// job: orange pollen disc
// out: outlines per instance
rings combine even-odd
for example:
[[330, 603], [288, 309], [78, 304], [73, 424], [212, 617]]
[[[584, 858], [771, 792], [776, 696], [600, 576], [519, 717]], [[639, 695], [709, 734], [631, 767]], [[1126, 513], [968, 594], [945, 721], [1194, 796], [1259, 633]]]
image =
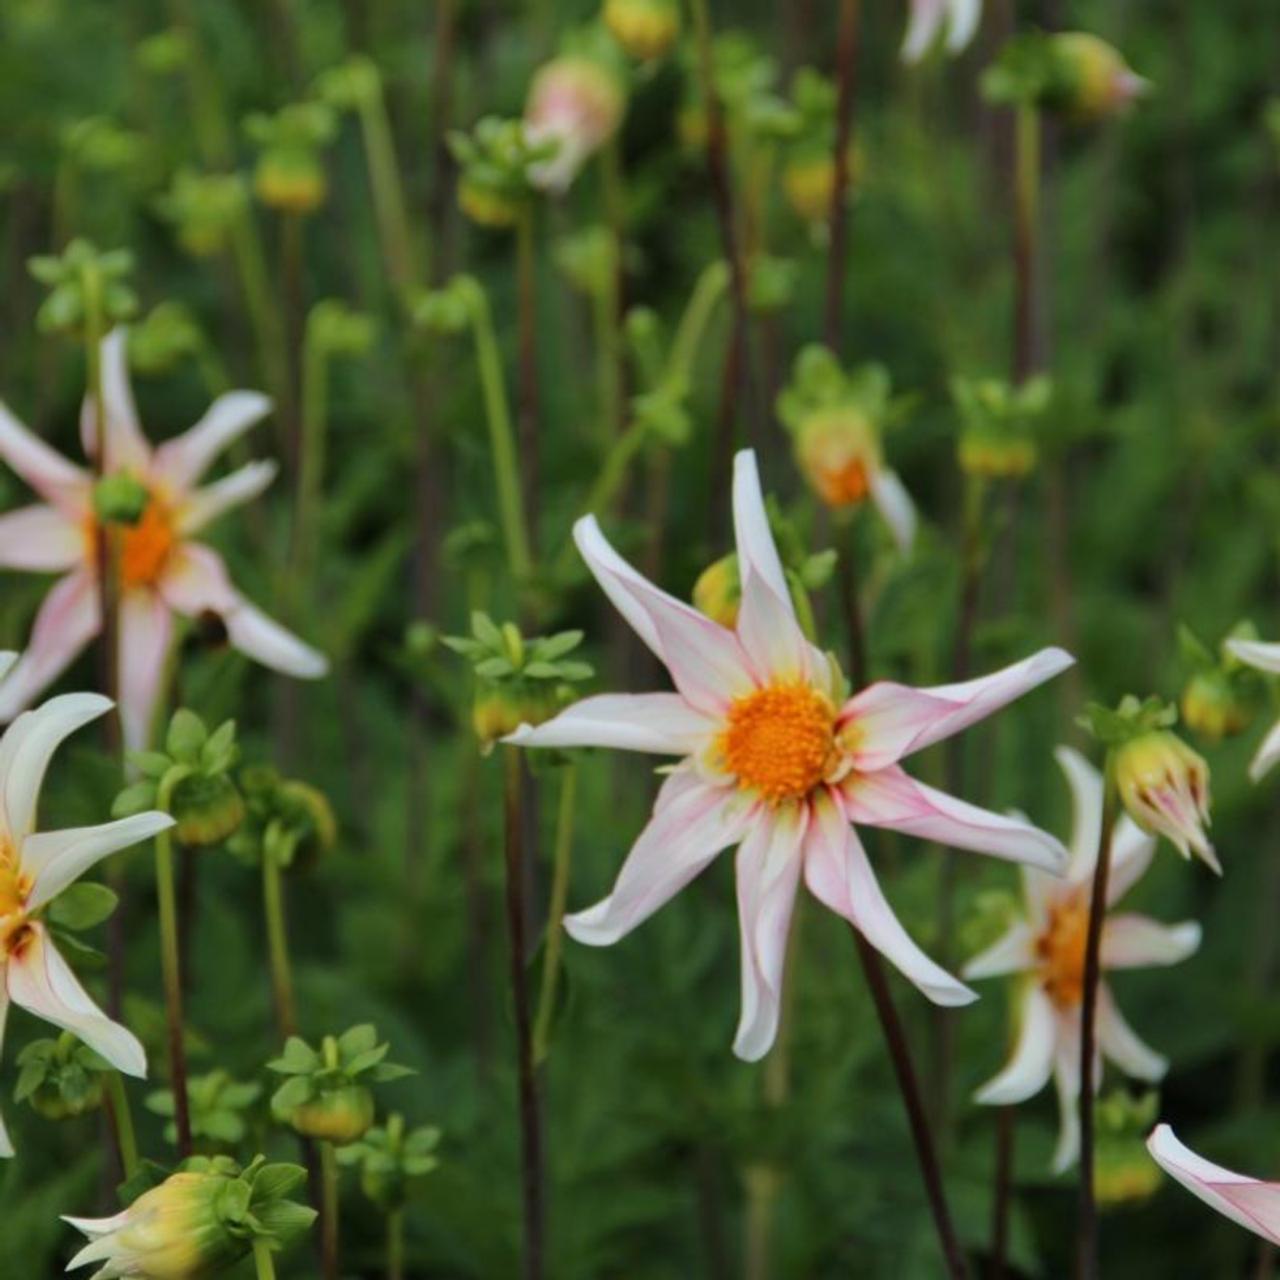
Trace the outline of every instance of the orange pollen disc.
[[828, 469], [821, 476], [822, 497], [830, 506], [842, 506], [856, 504], [865, 499], [869, 491], [869, 479], [867, 467], [861, 458], [853, 458], [841, 466]]
[[1074, 1008], [1082, 1002], [1089, 909], [1087, 898], [1082, 895], [1050, 908], [1045, 929], [1037, 941], [1036, 948], [1044, 988], [1052, 1000], [1061, 1007]]
[[[160, 578], [177, 540], [172, 513], [168, 506], [156, 497], [152, 497], [139, 521], [134, 525], [119, 529], [119, 574], [122, 588], [127, 589], [152, 585]], [[89, 537], [96, 540], [96, 526], [90, 525]]]
[[26, 924], [25, 905], [31, 890], [30, 879], [22, 874], [8, 845], [0, 842], [0, 955], [10, 951], [14, 940]]
[[835, 751], [834, 709], [826, 696], [804, 685], [780, 684], [763, 688], [734, 701], [729, 709], [726, 726], [718, 740], [725, 769], [735, 776], [740, 787], [757, 792], [772, 803], [804, 797], [826, 777]]

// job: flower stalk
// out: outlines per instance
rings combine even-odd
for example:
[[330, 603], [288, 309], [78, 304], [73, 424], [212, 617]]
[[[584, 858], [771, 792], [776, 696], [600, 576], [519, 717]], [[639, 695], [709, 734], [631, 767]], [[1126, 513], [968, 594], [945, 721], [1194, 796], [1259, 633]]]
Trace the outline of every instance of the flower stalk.
[[387, 1246], [387, 1272], [388, 1280], [403, 1280], [404, 1275], [405, 1249], [404, 1214], [403, 1207], [397, 1207], [388, 1211], [386, 1218]]
[[276, 1280], [276, 1272], [270, 1246], [266, 1241], [260, 1239], [254, 1241], [253, 1252], [253, 1258], [257, 1280]]
[[563, 771], [556, 826], [552, 877], [542, 978], [533, 1037], [533, 1057], [535, 1065], [540, 1065], [548, 1056], [552, 1025], [554, 1021], [563, 951], [563, 920], [566, 909], [570, 875], [577, 799], [577, 765], [570, 762]]
[[[173, 828], [167, 828], [156, 834], [155, 857], [163, 981], [165, 996], [170, 1081], [174, 1098], [178, 1153], [181, 1160], [189, 1157], [193, 1151], [188, 1091], [185, 1046], [181, 954], [173, 853]], [[156, 806], [162, 812], [171, 813], [174, 786], [188, 774], [182, 769], [173, 769], [163, 779], [157, 793]]]
[[324, 1280], [340, 1280], [340, 1253], [339, 1220], [340, 1215], [339, 1176], [335, 1145], [332, 1141], [324, 1140], [319, 1143], [321, 1167], [321, 1249], [322, 1269]]
[[121, 1073], [115, 1069], [104, 1073], [104, 1079], [111, 1122], [125, 1182], [133, 1178], [138, 1169], [139, 1156], [132, 1111]]
[[263, 899], [272, 987], [278, 1028], [282, 1037], [294, 1035], [297, 1030], [294, 990], [287, 935], [287, 926], [283, 896], [283, 887], [280, 862], [274, 851], [267, 845], [262, 852]]
[[829, 247], [824, 335], [826, 345], [834, 352], [839, 352], [844, 301], [848, 231], [848, 199], [849, 161], [856, 83], [856, 64], [859, 40], [859, 0], [841, 0], [837, 41], [837, 83], [836, 128], [832, 159], [834, 172], [829, 219]]
[[522, 207], [516, 224], [518, 360], [517, 437], [521, 464], [519, 476], [526, 519], [525, 534], [530, 544], [530, 559], [536, 538], [539, 483], [539, 423], [540, 401], [536, 337], [537, 315], [537, 292], [533, 205], [527, 201]]

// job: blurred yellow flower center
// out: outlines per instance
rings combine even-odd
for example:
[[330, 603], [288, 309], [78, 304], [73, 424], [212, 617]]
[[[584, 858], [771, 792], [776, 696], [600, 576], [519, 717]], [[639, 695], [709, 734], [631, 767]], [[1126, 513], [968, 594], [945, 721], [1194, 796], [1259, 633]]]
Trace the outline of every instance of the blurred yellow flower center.
[[1049, 908], [1047, 925], [1036, 943], [1043, 984], [1047, 994], [1059, 1006], [1071, 1008], [1080, 1004], [1083, 996], [1085, 957], [1089, 915], [1089, 905], [1085, 895], [1081, 895]]
[[25, 905], [31, 889], [30, 879], [21, 872], [11, 846], [0, 838], [0, 957], [6, 957], [18, 948], [27, 930]]
[[733, 701], [719, 743], [724, 766], [744, 789], [754, 790], [773, 803], [802, 797], [814, 789], [827, 775], [835, 749], [835, 711], [827, 697], [806, 685], [777, 684], [759, 690]]

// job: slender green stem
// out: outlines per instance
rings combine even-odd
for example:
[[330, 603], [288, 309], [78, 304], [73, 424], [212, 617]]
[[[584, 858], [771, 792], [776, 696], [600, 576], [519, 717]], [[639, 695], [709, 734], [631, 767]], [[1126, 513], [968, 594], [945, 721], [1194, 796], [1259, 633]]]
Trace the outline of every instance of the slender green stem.
[[386, 1248], [387, 1254], [387, 1280], [403, 1280], [405, 1257], [404, 1211], [401, 1206], [388, 1211], [386, 1224], [387, 1240]]
[[278, 1027], [283, 1039], [297, 1032], [294, 991], [288, 945], [281, 870], [278, 859], [270, 850], [264, 849], [262, 856], [263, 898], [272, 986]]
[[532, 573], [532, 557], [516, 453], [516, 445], [501, 362], [488, 300], [482, 289], [477, 288], [471, 310], [478, 368], [489, 431], [501, 525], [511, 574], [517, 582], [525, 582]]
[[189, 0], [169, 0], [171, 20], [182, 33], [190, 50], [190, 56], [187, 60], [187, 91], [196, 140], [205, 163], [218, 170], [230, 168], [233, 158], [232, 133], [219, 87], [220, 81], [211, 63]]
[[324, 1280], [339, 1280], [340, 1274], [339, 1211], [339, 1173], [335, 1148], [332, 1142], [324, 1141], [320, 1143], [322, 1194], [321, 1230], [322, 1234], [322, 1268]]
[[727, 289], [730, 279], [729, 269], [723, 261], [717, 261], [708, 265], [698, 277], [673, 339], [667, 374], [668, 381], [686, 387], [690, 384], [699, 347], [714, 311]]
[[105, 1085], [110, 1109], [110, 1113], [122, 1170], [126, 1181], [132, 1179], [138, 1168], [139, 1157], [131, 1106], [121, 1073], [113, 1070], [106, 1073]]
[[522, 205], [516, 228], [518, 370], [516, 428], [521, 467], [520, 476], [528, 536], [532, 554], [536, 556], [541, 460], [539, 433], [540, 407], [540, 392], [537, 350], [537, 264], [533, 202], [527, 201]]
[[1023, 103], [1017, 108], [1015, 130], [1015, 265], [1016, 287], [1014, 337], [1014, 381], [1020, 384], [1034, 373], [1037, 363], [1036, 343], [1037, 269], [1041, 166], [1041, 129], [1039, 109], [1032, 103]]
[[383, 254], [390, 277], [403, 301], [419, 279], [402, 177], [384, 94], [380, 90], [361, 102], [359, 113], [370, 184]]
[[[170, 1081], [174, 1097], [178, 1155], [184, 1160], [192, 1154], [192, 1146], [185, 1052], [181, 957], [175, 883], [172, 827], [158, 833], [155, 844], [157, 893], [158, 899], [162, 966], [166, 1008]], [[167, 813], [170, 809], [173, 788], [180, 779], [171, 775], [161, 781], [156, 806]]]
[[303, 349], [301, 431], [297, 507], [295, 515], [294, 559], [297, 582], [307, 582], [315, 564], [318, 550], [318, 522], [326, 463], [328, 427], [328, 391], [326, 351], [309, 326]]
[[262, 373], [272, 394], [276, 397], [279, 420], [286, 423], [289, 419], [292, 401], [282, 319], [274, 305], [266, 259], [258, 227], [251, 209], [246, 205], [237, 213], [232, 226], [232, 245]]
[[564, 769], [557, 818], [553, 859], [553, 868], [542, 979], [533, 1039], [534, 1065], [542, 1064], [549, 1049], [551, 1027], [554, 1019], [563, 944], [563, 919], [567, 902], [576, 811], [577, 781], [577, 766], [570, 762]]
[[253, 1257], [257, 1280], [275, 1280], [276, 1274], [273, 1257], [269, 1245], [263, 1239], [255, 1239], [253, 1246]]
[[620, 143], [615, 135], [601, 148], [600, 163], [606, 219], [610, 235], [611, 256], [604, 286], [596, 300], [598, 377], [600, 391], [601, 440], [605, 449], [623, 424], [623, 343], [622, 339], [623, 283], [625, 265], [626, 207]]

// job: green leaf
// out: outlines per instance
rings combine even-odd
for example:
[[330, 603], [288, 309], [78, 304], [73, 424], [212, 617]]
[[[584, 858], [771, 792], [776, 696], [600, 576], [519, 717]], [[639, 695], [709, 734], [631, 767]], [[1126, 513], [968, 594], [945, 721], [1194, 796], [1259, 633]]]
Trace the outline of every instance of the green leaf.
[[287, 1163], [265, 1164], [255, 1176], [253, 1182], [253, 1203], [255, 1212], [261, 1213], [263, 1202], [284, 1198], [305, 1182], [307, 1174], [303, 1166]]
[[268, 1069], [282, 1074], [299, 1075], [310, 1073], [320, 1065], [320, 1055], [300, 1037], [290, 1036], [287, 1041], [282, 1055], [267, 1064]]
[[377, 1083], [385, 1083], [417, 1074], [414, 1069], [397, 1064], [384, 1062], [376, 1066], [372, 1073], [372, 1080]]
[[72, 885], [57, 896], [48, 910], [51, 921], [63, 928], [78, 931], [89, 929], [103, 922], [112, 915], [118, 904], [118, 895], [105, 885], [91, 882], [83, 882]]
[[[116, 796], [111, 809], [112, 816], [117, 819], [131, 817], [155, 808], [157, 790], [155, 782], [148, 780], [141, 780], [127, 787]], [[167, 757], [159, 757], [165, 760], [165, 768], [169, 767]]]
[[174, 713], [170, 723], [166, 743], [168, 753], [174, 760], [193, 765], [197, 763], [202, 749], [208, 739], [208, 732], [201, 718], [187, 708], [181, 708]]
[[345, 1066], [355, 1056], [367, 1053], [377, 1046], [377, 1032], [373, 1024], [359, 1024], [348, 1029], [339, 1036], [337, 1041], [340, 1059]]

